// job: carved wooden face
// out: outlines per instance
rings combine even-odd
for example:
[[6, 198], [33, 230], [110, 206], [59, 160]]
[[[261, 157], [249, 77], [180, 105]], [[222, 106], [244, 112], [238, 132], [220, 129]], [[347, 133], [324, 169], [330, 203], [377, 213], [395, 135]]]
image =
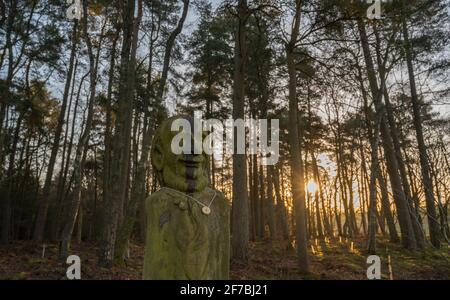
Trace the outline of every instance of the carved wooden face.
[[[195, 155], [193, 150], [190, 152], [193, 154], [175, 154], [171, 148], [172, 140], [180, 131], [171, 131], [172, 122], [177, 119], [182, 118], [187, 120], [193, 125], [193, 118], [186, 116], [174, 116], [163, 122], [156, 132], [152, 146], [151, 157], [152, 165], [155, 169], [158, 175], [158, 179], [161, 185], [185, 192], [191, 193], [202, 191], [208, 184], [208, 177], [206, 171], [207, 162], [209, 158], [204, 152]], [[191, 147], [193, 148], [194, 141], [191, 141]], [[195, 134], [192, 134], [192, 140]]]

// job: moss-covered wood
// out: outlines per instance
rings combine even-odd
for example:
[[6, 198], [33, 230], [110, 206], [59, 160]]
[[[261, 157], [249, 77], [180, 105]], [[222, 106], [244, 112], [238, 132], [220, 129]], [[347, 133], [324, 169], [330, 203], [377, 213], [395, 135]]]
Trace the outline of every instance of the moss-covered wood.
[[[173, 117], [164, 122], [157, 131], [152, 147], [152, 164], [158, 175], [159, 181], [162, 188], [150, 196], [146, 201], [147, 228], [143, 275], [143, 279], [229, 279], [230, 242], [229, 221], [229, 205], [222, 193], [207, 186], [206, 167], [208, 158], [205, 154], [199, 155], [174, 155], [170, 148], [171, 141], [176, 132], [170, 132], [171, 122], [179, 117]], [[201, 211], [204, 206], [209, 207], [211, 211], [208, 215]]]

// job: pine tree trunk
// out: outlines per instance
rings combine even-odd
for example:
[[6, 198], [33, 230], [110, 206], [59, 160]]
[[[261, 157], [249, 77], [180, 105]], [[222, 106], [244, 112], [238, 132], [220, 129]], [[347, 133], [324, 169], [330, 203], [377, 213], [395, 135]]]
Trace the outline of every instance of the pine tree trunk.
[[[129, 239], [135, 223], [136, 213], [138, 205], [143, 197], [145, 197], [145, 178], [152, 134], [146, 130], [151, 125], [145, 124], [147, 125], [144, 131], [143, 146], [140, 159], [137, 165], [136, 176], [131, 192], [131, 196], [126, 206], [125, 213], [123, 220], [117, 230], [117, 237], [115, 241], [114, 257], [116, 262], [123, 264], [125, 255], [127, 248]], [[128, 93], [130, 99], [134, 99], [135, 81], [136, 57], [139, 35], [139, 28], [142, 16], [142, 0], [138, 0], [138, 14], [133, 23], [132, 37], [127, 79], [129, 80]], [[135, 120], [138, 119], [136, 115]]]
[[295, 50], [298, 37], [301, 15], [301, 0], [296, 0], [296, 6], [295, 15], [293, 21], [292, 31], [290, 41], [286, 46], [286, 53], [289, 82], [289, 119], [288, 123], [289, 133], [289, 142], [291, 157], [291, 183], [294, 207], [294, 211], [296, 224], [296, 243], [299, 268], [300, 272], [305, 273], [309, 272], [309, 266], [307, 250], [308, 246], [307, 239], [306, 214], [307, 214], [305, 200], [305, 187], [304, 168], [303, 164], [299, 138], [298, 123], [297, 81], [295, 54]]
[[378, 182], [380, 186], [381, 192], [381, 204], [384, 216], [385, 216], [388, 227], [390, 237], [390, 241], [396, 244], [399, 240], [398, 236], [393, 217], [391, 211], [386, 181], [381, 173], [379, 166], [378, 167], [377, 176]]
[[76, 50], [77, 42], [77, 31], [78, 21], [75, 19], [72, 32], [72, 43], [69, 64], [63, 96], [61, 108], [55, 133], [45, 180], [42, 195], [42, 200], [39, 207], [34, 233], [33, 239], [40, 242], [44, 237], [44, 232], [47, 219], [48, 208], [50, 203], [50, 189], [54, 168], [60, 144], [60, 140], [69, 95], [69, 92], [73, 74]]
[[[233, 196], [232, 205], [232, 256], [234, 259], [247, 260], [248, 256], [249, 226], [248, 221], [249, 214], [248, 210], [247, 189], [247, 177], [246, 154], [237, 154], [234, 150], [233, 159], [233, 177], [232, 192]], [[246, 50], [245, 48], [246, 34], [246, 23], [248, 16], [248, 11], [247, 0], [239, 0], [238, 7], [238, 14], [235, 41], [233, 92], [233, 111], [232, 115], [234, 120], [239, 119], [244, 119], [245, 113], [244, 109], [245, 103], [245, 88], [244, 90]], [[234, 132], [235, 149], [236, 151], [237, 137], [237, 132], [236, 128]]]
[[123, 36], [121, 54], [118, 97], [115, 124], [115, 131], [111, 143], [111, 162], [109, 178], [108, 197], [104, 221], [101, 247], [99, 261], [99, 265], [107, 268], [112, 267], [118, 227], [128, 192], [129, 173], [131, 137], [134, 103], [134, 74], [132, 48], [133, 41], [135, 2], [134, 0], [128, 0], [125, 5], [123, 15]]
[[248, 172], [248, 176], [249, 180], [248, 179], [249, 187], [249, 199], [248, 197], [249, 203], [249, 237], [250, 241], [256, 241], [256, 216], [255, 212], [256, 210], [255, 206], [256, 206], [254, 185], [253, 168], [253, 164], [256, 164], [255, 163], [254, 159], [255, 155], [249, 155], [248, 159], [249, 161], [247, 168]]
[[264, 165], [260, 164], [259, 169], [259, 215], [260, 213], [259, 222], [259, 234], [260, 238], [264, 238], [265, 228], [266, 223], [265, 220], [265, 210], [266, 212], [265, 206], [267, 199], [266, 200], [265, 186], [265, 182], [263, 166]]
[[112, 133], [112, 102], [114, 79], [115, 68], [116, 64], [116, 58], [117, 44], [120, 34], [121, 29], [117, 25], [112, 40], [112, 44], [110, 50], [110, 64], [108, 74], [108, 82], [106, 104], [106, 114], [105, 127], [104, 140], [105, 148], [103, 158], [103, 174], [102, 178], [103, 200], [103, 206], [101, 212], [101, 225], [100, 232], [104, 232], [107, 221], [105, 220], [108, 214], [106, 207], [110, 201], [110, 193], [109, 184], [111, 169], [111, 153], [112, 149], [111, 145]]
[[83, 226], [83, 207], [80, 202], [80, 204], [78, 212], [78, 217], [77, 215], [78, 220], [77, 225], [76, 240], [78, 244], [80, 244], [82, 240]]
[[[76, 120], [78, 113], [79, 104], [81, 95], [82, 88], [85, 80], [89, 76], [89, 71], [84, 75], [83, 75], [79, 83], [75, 103], [72, 122], [71, 127], [69, 143], [67, 154], [66, 164], [64, 168], [63, 181], [67, 181], [67, 177], [69, 176], [69, 167], [71, 160], [72, 150], [74, 143]], [[54, 234], [55, 239], [60, 239], [61, 231], [62, 230], [61, 225], [65, 220], [63, 219], [68, 205], [68, 194], [70, 190], [72, 184], [73, 178], [71, 177], [67, 185], [67, 190], [64, 190], [65, 187], [62, 187], [61, 195], [59, 200], [60, 204], [56, 216]]]
[[[383, 97], [385, 102], [385, 106], [387, 121], [389, 125], [390, 133], [392, 140], [398, 165], [404, 193], [408, 203], [413, 228], [418, 248], [424, 248], [424, 241], [423, 230], [420, 223], [418, 222], [418, 218], [413, 208], [413, 201], [410, 187], [406, 173], [406, 170], [399, 140], [399, 134], [398, 129], [395, 123], [392, 107], [390, 102], [388, 90], [385, 88], [383, 92]], [[376, 57], [380, 76], [380, 80], [385, 87], [386, 85], [386, 81], [387, 73], [384, 62], [383, 62], [380, 48], [381, 42], [376, 24], [373, 25], [376, 41]], [[393, 43], [392, 38], [388, 43]]]
[[418, 143], [420, 163], [422, 176], [422, 182], [424, 187], [430, 238], [431, 242], [434, 247], [439, 249], [441, 245], [440, 238], [439, 224], [437, 219], [435, 202], [435, 198], [433, 192], [433, 186], [430, 174], [427, 152], [423, 134], [422, 119], [420, 105], [416, 85], [414, 71], [411, 45], [405, 16], [403, 14], [402, 19], [402, 28], [405, 56], [408, 71], [411, 94], [411, 101], [413, 113], [413, 122], [416, 134], [416, 138]]
[[267, 192], [267, 199], [268, 219], [268, 223], [270, 234], [270, 241], [272, 241], [276, 239], [277, 230], [276, 226], [275, 217], [275, 209], [273, 193], [273, 188], [274, 184], [273, 180], [272, 175], [269, 169], [267, 169], [267, 181], [268, 185]]
[[385, 109], [381, 102], [384, 87], [382, 82], [382, 88], [379, 90], [373, 63], [370, 51], [369, 44], [364, 22], [362, 18], [359, 18], [357, 22], [360, 37], [365, 59], [372, 97], [375, 103], [376, 110], [381, 116], [380, 131], [381, 129], [381, 136], [385, 152], [390, 181], [394, 196], [394, 200], [397, 208], [397, 212], [402, 235], [402, 242], [404, 247], [411, 250], [415, 250], [417, 246], [408, 204], [407, 200], [404, 193], [402, 183], [398, 171], [398, 165], [392, 140], [386, 121], [386, 116]]
[[377, 218], [376, 215], [377, 205], [376, 200], [377, 196], [376, 181], [379, 173], [378, 162], [378, 149], [379, 139], [380, 123], [382, 119], [382, 115], [378, 112], [375, 121], [375, 127], [374, 134], [370, 142], [371, 144], [371, 160], [370, 179], [369, 188], [370, 186], [369, 207], [369, 216], [368, 220], [369, 224], [368, 231], [368, 254], [376, 254], [376, 222]]
[[359, 184], [359, 193], [360, 197], [361, 213], [361, 221], [363, 229], [365, 236], [368, 232], [368, 228], [367, 224], [366, 213], [365, 211], [366, 209], [367, 193], [365, 181], [365, 174], [367, 174], [367, 171], [364, 150], [362, 141], [359, 146], [360, 150], [361, 162], [360, 175], [360, 179], [358, 180]]
[[312, 160], [313, 170], [316, 183], [317, 181], [319, 195], [322, 205], [323, 218], [324, 222], [325, 231], [330, 237], [332, 234], [332, 232], [326, 210], [325, 199], [323, 192], [322, 180], [320, 178], [318, 166], [316, 157], [315, 156], [313, 152], [312, 154]]
[[338, 190], [337, 185], [338, 179], [336, 175], [334, 185], [334, 212], [336, 221], [336, 225], [338, 230], [338, 234], [339, 236], [343, 236], [342, 228], [340, 211], [338, 205], [337, 206]]
[[318, 238], [323, 238], [323, 233], [321, 217], [320, 210], [319, 202], [320, 202], [319, 196], [319, 192], [317, 189], [314, 196], [315, 207], [316, 219]]
[[4, 244], [8, 243], [10, 238], [12, 210], [12, 190], [14, 182], [13, 176], [14, 170], [14, 164], [20, 130], [24, 114], [20, 113], [17, 120], [13, 136], [11, 153], [9, 157], [9, 164], [7, 172], [7, 189], [5, 199], [2, 199], [3, 203], [1, 234], [1, 243]]
[[281, 193], [280, 184], [280, 176], [278, 170], [273, 166], [269, 166], [269, 168], [273, 182], [275, 193], [275, 194], [277, 201], [277, 208], [278, 214], [280, 218], [281, 230], [281, 232], [283, 239], [289, 241], [289, 231], [288, 224], [287, 213], [284, 201]]
[[[58, 240], [58, 232], [60, 224], [60, 219], [61, 209], [63, 202], [63, 196], [66, 184], [66, 180], [67, 176], [70, 158], [70, 152], [72, 144], [72, 139], [70, 145], [68, 145], [69, 134], [70, 118], [72, 114], [71, 110], [72, 110], [73, 97], [75, 89], [75, 84], [78, 64], [78, 60], [76, 60], [74, 70], [68, 106], [66, 117], [65, 131], [63, 147], [62, 154], [61, 167], [58, 180], [56, 197], [55, 214], [51, 221], [51, 230], [50, 232], [51, 240]], [[75, 109], [73, 116], [72, 124], [75, 119], [77, 114]]]
[[[77, 146], [72, 176], [73, 182], [73, 186], [69, 196], [67, 213], [61, 236], [60, 249], [60, 258], [64, 260], [66, 259], [69, 251], [71, 239], [79, 208], [84, 164], [86, 157], [90, 133], [92, 128], [94, 112], [94, 105], [96, 92], [97, 76], [97, 68], [96, 59], [93, 52], [92, 43], [88, 33], [87, 18], [83, 18], [83, 35], [88, 49], [90, 76], [90, 84], [88, 104], [88, 109], [85, 127], [81, 135]], [[84, 16], [88, 16], [88, 5], [87, 0], [83, 0], [83, 8]], [[97, 64], [99, 59], [99, 55], [97, 55]], [[99, 47], [101, 47], [101, 41]]]
[[253, 160], [252, 167], [252, 175], [251, 179], [253, 183], [252, 184], [252, 193], [251, 197], [252, 197], [251, 201], [253, 202], [254, 210], [253, 212], [255, 225], [254, 223], [255, 235], [256, 239], [258, 240], [262, 238], [261, 233], [262, 232], [261, 227], [262, 226], [261, 219], [261, 206], [260, 201], [261, 201], [259, 193], [259, 188], [258, 165], [258, 159], [256, 154], [252, 155]]

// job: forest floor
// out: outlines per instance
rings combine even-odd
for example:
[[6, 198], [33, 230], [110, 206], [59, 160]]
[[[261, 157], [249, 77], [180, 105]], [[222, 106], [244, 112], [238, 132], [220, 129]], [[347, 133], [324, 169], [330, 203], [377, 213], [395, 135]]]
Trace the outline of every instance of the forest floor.
[[[364, 249], [365, 241], [361, 239], [348, 240], [344, 239], [325, 240], [313, 240], [309, 249], [311, 273], [307, 275], [300, 274], [297, 267], [296, 255], [294, 249], [286, 250], [287, 245], [280, 242], [263, 242], [251, 243], [248, 264], [233, 262], [231, 266], [231, 279], [254, 279], [258, 280], [281, 279], [355, 279], [360, 280], [367, 279], [366, 272], [368, 266], [366, 262], [367, 256]], [[56, 243], [46, 244], [44, 257], [42, 257], [43, 246], [30, 242], [16, 241], [6, 246], [0, 246], [0, 279], [66, 279], [65, 273], [68, 266], [58, 260], [58, 248]], [[389, 244], [385, 239], [378, 239], [378, 254], [381, 259], [381, 265], [382, 279], [390, 279], [388, 263], [390, 256], [393, 279], [450, 279], [450, 250], [446, 244], [440, 251], [428, 249], [420, 253], [414, 253], [404, 250], [398, 245]], [[130, 258], [126, 260], [126, 266], [107, 269], [97, 267], [97, 245], [87, 242], [79, 244], [72, 244], [71, 253], [77, 255], [81, 258], [81, 267], [82, 279], [140, 279], [143, 261], [144, 247], [138, 244], [132, 244], [130, 248]]]

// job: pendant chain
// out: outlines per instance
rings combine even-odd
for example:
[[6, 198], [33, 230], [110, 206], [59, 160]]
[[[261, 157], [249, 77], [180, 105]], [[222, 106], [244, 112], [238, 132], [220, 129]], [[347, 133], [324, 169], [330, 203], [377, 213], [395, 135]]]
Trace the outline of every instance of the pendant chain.
[[216, 197], [217, 193], [218, 192], [214, 191], [214, 194], [209, 204], [210, 205], [207, 205], [198, 200], [192, 196], [189, 196], [191, 195], [179, 191], [168, 187], [163, 187], [160, 189], [165, 189], [176, 192], [177, 193], [187, 197], [195, 201], [201, 205], [201, 206], [206, 207], [209, 209]]

